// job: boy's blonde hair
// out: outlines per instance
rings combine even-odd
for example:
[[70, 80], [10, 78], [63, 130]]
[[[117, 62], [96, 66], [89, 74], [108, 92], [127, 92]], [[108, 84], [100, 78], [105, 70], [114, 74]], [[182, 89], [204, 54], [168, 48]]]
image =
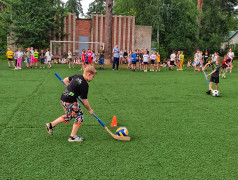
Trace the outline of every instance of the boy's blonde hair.
[[88, 65], [84, 70], [84, 74], [89, 73], [95, 75], [97, 72], [95, 68], [91, 65]]

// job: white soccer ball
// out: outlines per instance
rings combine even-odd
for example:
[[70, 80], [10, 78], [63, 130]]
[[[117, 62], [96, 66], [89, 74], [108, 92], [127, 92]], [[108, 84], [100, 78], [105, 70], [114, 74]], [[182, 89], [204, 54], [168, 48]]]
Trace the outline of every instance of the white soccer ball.
[[217, 90], [213, 90], [212, 92], [212, 96], [216, 97], [219, 96], [219, 91]]

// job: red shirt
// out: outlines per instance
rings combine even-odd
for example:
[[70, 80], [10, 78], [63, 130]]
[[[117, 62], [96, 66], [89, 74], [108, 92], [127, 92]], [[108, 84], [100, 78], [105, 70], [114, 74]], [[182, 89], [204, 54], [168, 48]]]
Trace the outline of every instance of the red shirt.
[[82, 61], [85, 61], [86, 57], [85, 58], [85, 53], [82, 53]]
[[88, 53], [87, 51], [88, 57], [88, 62], [91, 63], [92, 61], [92, 52], [90, 50]]

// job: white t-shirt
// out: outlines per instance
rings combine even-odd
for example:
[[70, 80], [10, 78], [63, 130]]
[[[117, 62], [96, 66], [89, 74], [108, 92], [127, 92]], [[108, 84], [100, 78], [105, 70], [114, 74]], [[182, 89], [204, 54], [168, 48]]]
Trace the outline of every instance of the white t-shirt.
[[151, 60], [155, 60], [156, 58], [156, 54], [151, 54], [150, 58]]
[[149, 58], [149, 55], [148, 54], [144, 54], [143, 57], [143, 62], [148, 62]]
[[228, 52], [228, 53], [227, 55], [229, 59], [233, 59], [234, 55], [234, 52]]
[[50, 62], [53, 55], [48, 51], [45, 53], [46, 59], [49, 63]]
[[176, 55], [174, 53], [170, 55], [170, 61], [175, 61]]
[[72, 53], [68, 53], [68, 58], [72, 58]]

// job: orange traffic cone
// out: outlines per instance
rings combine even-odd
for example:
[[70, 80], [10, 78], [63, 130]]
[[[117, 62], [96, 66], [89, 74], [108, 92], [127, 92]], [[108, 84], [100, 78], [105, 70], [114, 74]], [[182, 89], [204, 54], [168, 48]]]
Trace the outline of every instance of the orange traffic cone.
[[112, 120], [111, 127], [116, 127], [117, 125], [116, 115], [114, 115]]

